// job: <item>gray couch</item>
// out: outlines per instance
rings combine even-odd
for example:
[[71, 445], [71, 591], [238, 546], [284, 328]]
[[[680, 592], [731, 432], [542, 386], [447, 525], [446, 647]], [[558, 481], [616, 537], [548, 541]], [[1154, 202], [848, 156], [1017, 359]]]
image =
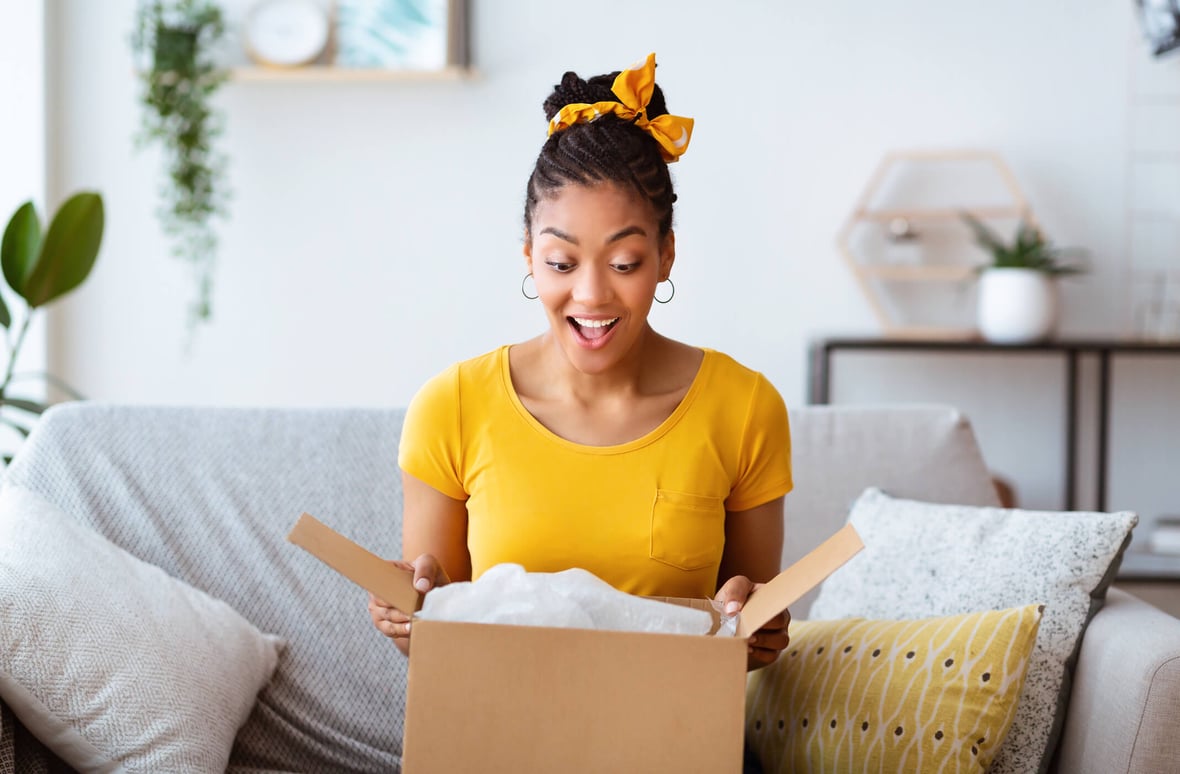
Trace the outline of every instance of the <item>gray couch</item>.
[[[405, 659], [368, 622], [365, 593], [283, 539], [299, 513], [307, 511], [371, 549], [392, 556], [400, 554], [400, 492], [395, 457], [402, 415], [398, 410], [301, 410], [134, 407], [75, 402], [50, 409], [8, 470], [6, 483], [33, 489], [137, 556], [231, 604], [261, 629], [290, 640], [277, 672], [236, 741], [230, 771], [386, 771], [398, 769], [406, 672]], [[869, 484], [904, 498], [983, 505], [997, 502], [969, 425], [961, 415], [945, 407], [809, 407], [791, 412], [796, 489], [787, 499], [788, 536], [783, 565], [796, 559], [843, 523], [850, 503]], [[1116, 589], [1091, 625], [1083, 643], [1058, 762], [1059, 772], [1086, 773], [1174, 771], [1180, 762], [1180, 621]], [[0, 772], [54, 770], [54, 759], [0, 704]], [[796, 618], [805, 618], [810, 597], [793, 609]]]

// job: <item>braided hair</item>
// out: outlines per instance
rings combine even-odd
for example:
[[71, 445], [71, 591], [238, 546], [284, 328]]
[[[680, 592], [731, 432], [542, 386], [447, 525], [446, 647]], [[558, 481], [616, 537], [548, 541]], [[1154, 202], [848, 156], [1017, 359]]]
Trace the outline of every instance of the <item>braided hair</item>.
[[[567, 184], [587, 185], [608, 182], [634, 191], [651, 204], [659, 225], [660, 237], [666, 236], [672, 229], [673, 204], [676, 199], [667, 163], [663, 160], [658, 142], [631, 122], [610, 114], [587, 123], [579, 123], [549, 136], [541, 150], [527, 186], [524, 220], [527, 238], [531, 238], [533, 214], [539, 202], [554, 195]], [[551, 119], [567, 104], [619, 100], [610, 89], [619, 72], [601, 75], [584, 80], [572, 72], [567, 72], [543, 105], [546, 118]], [[668, 112], [662, 90], [657, 84], [647, 108], [647, 118], [653, 119]]]

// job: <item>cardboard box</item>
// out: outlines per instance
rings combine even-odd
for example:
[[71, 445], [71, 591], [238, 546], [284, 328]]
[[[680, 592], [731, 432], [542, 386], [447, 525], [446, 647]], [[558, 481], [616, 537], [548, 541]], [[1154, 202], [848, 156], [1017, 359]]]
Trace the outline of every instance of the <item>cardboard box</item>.
[[[408, 774], [491, 772], [740, 772], [742, 765], [748, 636], [819, 583], [864, 546], [850, 524], [749, 597], [740, 617], [737, 636], [695, 636], [414, 620], [403, 748], [403, 770]], [[370, 592], [404, 610], [419, 611], [422, 599], [412, 585], [412, 576], [343, 537], [305, 513], [287, 537]]]

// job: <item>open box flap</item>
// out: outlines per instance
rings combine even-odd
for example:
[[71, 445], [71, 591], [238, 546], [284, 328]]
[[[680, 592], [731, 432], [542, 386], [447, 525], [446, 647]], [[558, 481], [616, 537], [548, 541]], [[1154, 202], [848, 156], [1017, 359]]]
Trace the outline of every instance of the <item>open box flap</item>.
[[[422, 596], [413, 586], [413, 573], [393, 565], [331, 529], [305, 512], [287, 536], [289, 541], [303, 548], [358, 585], [403, 611], [417, 612], [421, 608]], [[852, 525], [848, 524], [802, 558], [749, 596], [740, 614], [736, 636], [746, 638], [816, 586], [863, 548], [863, 543]]]
[[736, 636], [742, 638], [748, 637], [824, 580], [865, 546], [852, 524], [848, 524], [749, 596], [740, 614]]
[[287, 537], [289, 541], [303, 548], [358, 585], [404, 612], [417, 612], [421, 606], [421, 594], [413, 587], [413, 572], [395, 566], [328, 527], [310, 515], [303, 513]]

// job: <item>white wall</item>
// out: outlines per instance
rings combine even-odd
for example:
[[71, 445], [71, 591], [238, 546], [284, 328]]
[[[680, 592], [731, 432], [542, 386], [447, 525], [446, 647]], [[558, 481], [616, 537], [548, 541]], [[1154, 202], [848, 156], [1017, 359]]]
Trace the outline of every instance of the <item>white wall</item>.
[[[33, 200], [45, 227], [60, 201], [46, 198], [46, 55], [43, 6], [38, 3], [7, 3], [0, 5], [0, 100], [7, 108], [0, 122], [0, 234], [18, 207], [28, 200]], [[34, 317], [13, 374], [19, 377], [8, 391], [8, 397], [27, 397], [40, 400], [45, 397], [44, 381], [39, 378], [24, 378], [44, 371], [46, 363], [45, 318], [38, 313]], [[4, 284], [2, 294], [14, 319], [14, 329], [4, 337], [4, 358], [0, 371], [8, 364], [10, 347], [24, 318], [24, 305]], [[8, 454], [19, 442], [19, 436], [4, 427], [0, 427], [0, 447]], [[10, 418], [27, 425], [28, 417], [13, 411]]]
[[[834, 246], [834, 237], [884, 151], [901, 148], [991, 148], [1006, 157], [1042, 222], [1057, 242], [1090, 247], [1096, 271], [1067, 287], [1066, 332], [1114, 332], [1125, 315], [1122, 292], [1123, 213], [1129, 51], [1138, 50], [1131, 0], [999, 0], [986, 4], [932, 0], [716, 3], [703, 0], [601, 0], [593, 5], [532, 0], [473, 0], [472, 45], [478, 76], [464, 82], [230, 83], [220, 99], [229, 123], [223, 146], [232, 159], [233, 216], [223, 229], [213, 323], [200, 331], [189, 353], [183, 348], [189, 277], [171, 258], [154, 216], [160, 174], [158, 153], [132, 151], [139, 115], [128, 39], [134, 0], [58, 0], [50, 52], [61, 75], [52, 86], [56, 113], [51, 148], [54, 192], [95, 185], [107, 196], [109, 225], [102, 255], [91, 281], [53, 313], [51, 367], [96, 398], [134, 402], [295, 405], [403, 405], [426, 377], [453, 361], [535, 333], [544, 323], [539, 310], [519, 296], [522, 189], [546, 130], [540, 103], [565, 69], [591, 74], [621, 67], [654, 49], [671, 109], [697, 119], [692, 149], [673, 169], [680, 196], [675, 301], [653, 312], [655, 326], [680, 339], [725, 350], [768, 375], [793, 405], [804, 401], [807, 338], [821, 332], [873, 332], [877, 325]], [[1034, 504], [1054, 504], [1060, 458], [1052, 455], [1057, 432], [1058, 391], [1031, 400], [1020, 419], [951, 367], [934, 375], [982, 411], [986, 453]], [[911, 398], [909, 373], [882, 363], [862, 373], [850, 398], [891, 400]], [[1047, 376], [1036, 370], [1011, 378], [1034, 392]], [[1029, 447], [1028, 435], [1047, 445], [1045, 455], [1008, 453]]]

